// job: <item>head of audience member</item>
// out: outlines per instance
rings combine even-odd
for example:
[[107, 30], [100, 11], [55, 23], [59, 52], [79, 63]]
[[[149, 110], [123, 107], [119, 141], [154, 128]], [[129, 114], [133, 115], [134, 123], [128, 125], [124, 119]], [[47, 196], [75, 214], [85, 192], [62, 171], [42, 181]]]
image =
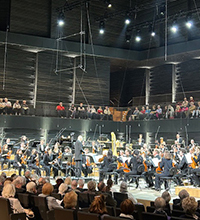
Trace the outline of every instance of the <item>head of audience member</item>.
[[61, 102], [58, 103], [60, 104], [58, 105], [63, 106], [63, 103]]
[[8, 98], [4, 98], [4, 101], [7, 103], [8, 102]]
[[58, 187], [59, 189], [59, 187], [63, 182], [64, 184], [64, 180], [62, 178], [58, 178], [57, 180], [56, 178], [56, 187]]
[[105, 197], [102, 193], [101, 195], [95, 196], [94, 200], [93, 201], [90, 206], [89, 211], [90, 213], [105, 214], [107, 213], [107, 209], [105, 203]]
[[106, 190], [106, 186], [104, 182], [102, 181], [98, 183], [98, 190], [102, 192], [105, 192]]
[[166, 204], [165, 200], [161, 197], [159, 197], [155, 199], [154, 205], [156, 210], [163, 210], [165, 208]]
[[14, 185], [12, 184], [7, 184], [3, 187], [2, 196], [2, 197], [7, 198], [14, 198], [15, 196], [16, 190]]
[[2, 172], [0, 176], [3, 176], [6, 180], [7, 177], [5, 172]]
[[36, 184], [34, 182], [30, 182], [28, 183], [27, 183], [26, 187], [26, 191], [32, 194], [36, 194], [37, 193]]
[[123, 193], [127, 193], [128, 192], [127, 188], [128, 189], [127, 183], [125, 182], [121, 182], [120, 187], [120, 192]]
[[17, 178], [12, 181], [12, 183], [16, 188], [21, 189], [24, 184], [25, 186], [25, 179], [23, 177], [19, 176]]
[[64, 207], [70, 209], [75, 209], [77, 205], [77, 195], [73, 190], [69, 192], [65, 194], [65, 195], [63, 199]]
[[167, 206], [167, 203], [168, 205], [171, 199], [171, 196], [169, 192], [168, 191], [164, 191], [161, 196], [165, 201]]
[[198, 204], [195, 199], [194, 197], [187, 197], [183, 199], [182, 204], [182, 206], [183, 210], [187, 213], [185, 214], [194, 215], [197, 209], [198, 205]]
[[25, 105], [26, 104], [26, 100], [24, 100], [21, 102]]
[[83, 189], [84, 188], [85, 180], [83, 179], [79, 179], [78, 182], [78, 188]]
[[123, 201], [123, 203], [122, 201], [120, 205], [121, 213], [122, 213], [126, 215], [132, 215], [135, 209], [135, 205], [133, 203], [130, 199], [127, 199]]
[[67, 176], [64, 182], [65, 183], [69, 186], [71, 186], [72, 180], [70, 179], [72, 178], [68, 176], [68, 178]]
[[42, 177], [40, 177], [38, 181], [38, 185], [42, 185], [42, 186], [46, 183], [46, 179]]
[[11, 176], [12, 181], [18, 177], [17, 174], [13, 173]]
[[72, 190], [76, 190], [77, 189], [77, 185], [78, 185], [76, 180], [73, 180], [71, 183], [71, 188]]
[[182, 204], [182, 200], [185, 198], [186, 198], [190, 196], [188, 192], [184, 189], [180, 191], [178, 195], [180, 199], [180, 200]]
[[64, 183], [61, 183], [58, 189], [58, 194], [65, 195], [65, 194], [68, 189], [68, 185]]
[[6, 180], [4, 176], [0, 176], [0, 186], [2, 186], [4, 184], [5, 180]]
[[87, 184], [88, 190], [90, 192], [95, 192], [96, 190], [96, 182], [91, 180], [91, 182], [90, 180]]
[[4, 102], [3, 101], [2, 97], [1, 99], [0, 97], [0, 103]]
[[31, 177], [31, 172], [28, 170], [27, 170], [24, 175], [26, 177], [24, 178], [30, 179]]
[[52, 184], [50, 183], [45, 183], [42, 188], [42, 194], [48, 196], [52, 194], [50, 193], [52, 193], [54, 189]]
[[113, 183], [112, 179], [109, 178], [107, 181], [106, 192], [110, 192], [113, 185]]
[[8, 184], [11, 184], [13, 182], [9, 179], [6, 179], [4, 182], [4, 186]]

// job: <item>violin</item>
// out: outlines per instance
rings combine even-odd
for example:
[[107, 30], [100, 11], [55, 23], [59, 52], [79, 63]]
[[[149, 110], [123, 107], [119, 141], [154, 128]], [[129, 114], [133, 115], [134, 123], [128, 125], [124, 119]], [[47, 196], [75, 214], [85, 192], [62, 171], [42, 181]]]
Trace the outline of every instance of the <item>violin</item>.
[[21, 164], [25, 164], [26, 166], [27, 162], [27, 155], [22, 155], [21, 160]]
[[160, 166], [160, 162], [159, 161], [158, 166], [156, 169], [156, 173], [160, 174], [163, 170], [162, 169]]
[[7, 154], [7, 157], [6, 158], [10, 160], [12, 152], [12, 150], [9, 150]]
[[103, 155], [103, 157], [101, 158], [99, 158], [98, 162], [103, 162], [103, 161], [106, 156], [107, 155]]

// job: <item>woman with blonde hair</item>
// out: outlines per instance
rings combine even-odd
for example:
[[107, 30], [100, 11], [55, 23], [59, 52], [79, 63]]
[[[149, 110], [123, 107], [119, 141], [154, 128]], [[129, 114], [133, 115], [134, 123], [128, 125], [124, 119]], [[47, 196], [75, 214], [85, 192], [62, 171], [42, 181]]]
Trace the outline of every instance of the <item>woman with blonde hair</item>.
[[179, 217], [183, 218], [192, 219], [199, 220], [200, 218], [196, 215], [196, 211], [198, 206], [198, 204], [195, 199], [194, 197], [187, 197], [183, 199], [182, 203], [182, 207], [185, 213], [186, 214]]
[[3, 188], [2, 195], [3, 198], [9, 199], [10, 204], [11, 208], [11, 209], [13, 212], [14, 213], [25, 213], [30, 216], [34, 216], [34, 213], [29, 209], [24, 209], [21, 205], [20, 201], [16, 198], [15, 197], [16, 189], [15, 191], [15, 186], [12, 184], [8, 184], [10, 183], [6, 184]]
[[74, 192], [73, 190], [65, 194], [65, 196], [64, 196], [62, 205], [63, 205], [65, 209], [76, 209], [77, 203], [77, 193], [76, 195], [75, 190]]

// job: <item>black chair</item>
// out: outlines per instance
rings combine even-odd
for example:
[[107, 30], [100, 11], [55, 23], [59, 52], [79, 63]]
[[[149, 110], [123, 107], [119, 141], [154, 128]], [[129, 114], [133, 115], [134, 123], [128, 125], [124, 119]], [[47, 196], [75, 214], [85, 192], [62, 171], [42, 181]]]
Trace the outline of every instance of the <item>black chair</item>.
[[172, 207], [173, 210], [179, 210], [183, 211], [183, 208], [179, 205], [177, 205], [173, 204]]
[[155, 207], [151, 206], [147, 206], [146, 208], [147, 212], [152, 213], [155, 211]]
[[115, 217], [116, 216], [116, 212], [115, 207], [110, 206], [106, 206], [108, 213], [108, 215]]
[[107, 220], [122, 220], [122, 218], [118, 217], [108, 216], [106, 216], [102, 219]]
[[18, 193], [18, 198], [22, 206], [22, 207], [27, 208], [31, 208], [33, 205], [33, 200], [29, 199], [31, 198], [31, 195], [30, 194], [22, 193]]
[[55, 220], [54, 209], [53, 210], [47, 211], [46, 215], [47, 213], [47, 219], [50, 220]]
[[0, 198], [0, 219], [5, 220], [17, 220], [21, 219], [22, 220], [26, 220], [26, 214], [24, 213], [17, 214], [13, 214], [13, 212], [12, 212], [9, 200], [10, 199]]
[[138, 182], [138, 186], [141, 190], [141, 188], [139, 184], [139, 180], [140, 178], [144, 178], [144, 175], [143, 175], [145, 168], [143, 164], [142, 163], [139, 167], [138, 165], [137, 172], [139, 174], [135, 174], [129, 175], [130, 180], [131, 178]]
[[47, 211], [49, 211], [47, 204], [47, 200], [46, 197], [35, 196], [31, 196], [32, 199], [33, 197], [33, 211], [35, 215], [35, 218], [38, 220], [47, 220], [47, 214], [46, 216]]
[[88, 193], [89, 204], [91, 204], [93, 201], [96, 195], [95, 193], [93, 194]]
[[55, 220], [74, 220], [78, 219], [76, 217], [76, 210], [68, 209], [54, 209], [54, 214]]
[[154, 206], [154, 201], [150, 201], [150, 206]]
[[86, 208], [89, 207], [90, 203], [89, 202], [89, 198], [88, 193], [77, 193], [78, 195], [78, 207], [82, 208]]
[[142, 220], [142, 213], [145, 212], [145, 208], [143, 204], [135, 204], [135, 208], [138, 214], [138, 219], [141, 220]]
[[175, 217], [180, 217], [180, 216], [185, 214], [185, 212], [180, 210], [172, 210], [172, 216]]
[[57, 193], [53, 193], [50, 195], [56, 199], [61, 200], [62, 200], [62, 195]]
[[118, 217], [121, 213], [121, 209], [117, 207], [116, 206], [115, 212], [116, 210], [116, 217]]
[[111, 176], [114, 175], [114, 180], [117, 175], [118, 178], [119, 174], [115, 171], [117, 170], [117, 165], [118, 167], [117, 163], [112, 163], [108, 165], [108, 171], [103, 173], [105, 174], [103, 175], [107, 176]]
[[116, 192], [113, 193], [114, 197], [114, 198], [117, 202], [117, 207], [120, 207], [121, 202], [125, 200], [126, 199], [128, 199], [128, 195], [124, 193]]
[[100, 215], [99, 214], [89, 213], [78, 211], [77, 216], [77, 220], [100, 220]]
[[182, 218], [172, 216], [170, 219], [171, 220], [190, 220], [192, 219]]
[[145, 212], [147, 213], [143, 212], [142, 215], [142, 219], [145, 220], [167, 220], [167, 216], [165, 215], [163, 215], [151, 213]]
[[173, 181], [174, 177], [175, 174], [176, 176], [177, 172], [177, 168], [176, 167], [172, 167], [169, 171], [169, 176], [167, 177], [160, 177], [160, 180], [164, 180], [163, 181], [168, 183], [168, 189], [165, 190], [170, 190], [171, 188], [171, 181]]

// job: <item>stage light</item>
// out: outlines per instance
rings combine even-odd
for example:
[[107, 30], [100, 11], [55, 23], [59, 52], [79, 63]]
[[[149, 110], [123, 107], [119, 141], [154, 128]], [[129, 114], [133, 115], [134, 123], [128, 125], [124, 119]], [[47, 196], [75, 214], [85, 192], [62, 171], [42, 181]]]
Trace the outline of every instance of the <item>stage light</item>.
[[152, 31], [151, 34], [152, 38], [153, 37], [156, 35], [155, 31]]
[[65, 20], [65, 16], [63, 12], [60, 12], [58, 16], [58, 21], [57, 22], [59, 26], [63, 26], [65, 23], [64, 18]]
[[141, 40], [141, 37], [139, 35], [135, 37], [135, 41], [138, 42], [142, 41]]
[[151, 23], [149, 26], [149, 32], [152, 37], [154, 37], [156, 34], [154, 30], [154, 28]]
[[105, 22], [104, 21], [100, 21], [99, 26], [99, 32], [100, 34], [104, 34], [105, 30]]
[[171, 30], [174, 34], [175, 33], [179, 30], [178, 29], [177, 25], [173, 25], [171, 28]]
[[111, 1], [109, 0], [105, 0], [105, 2], [108, 8], [111, 8], [112, 6]]
[[127, 19], [126, 17], [125, 24], [127, 24], [127, 25], [131, 23], [131, 21], [128, 17]]
[[192, 21], [187, 21], [186, 23], [186, 27], [190, 29], [192, 27], [193, 23]]

